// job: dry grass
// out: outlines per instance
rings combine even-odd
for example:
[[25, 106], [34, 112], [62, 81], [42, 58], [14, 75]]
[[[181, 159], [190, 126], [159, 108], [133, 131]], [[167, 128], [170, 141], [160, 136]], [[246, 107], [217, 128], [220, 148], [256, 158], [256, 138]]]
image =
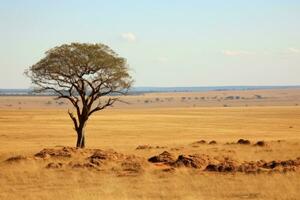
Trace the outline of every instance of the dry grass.
[[[288, 89], [255, 90], [247, 90], [241, 91], [237, 90], [229, 91], [190, 92], [148, 93], [137, 95], [123, 96], [122, 99], [130, 104], [119, 103], [113, 104], [117, 108], [161, 108], [172, 107], [176, 108], [181, 107], [237, 107], [260, 106], [295, 106], [299, 105], [300, 99], [300, 88], [290, 88]], [[53, 108], [55, 109], [60, 108], [64, 108], [71, 105], [66, 101], [53, 99], [55, 97], [40, 96], [39, 97], [33, 96], [0, 96], [0, 109], [20, 109]]]
[[[249, 175], [240, 173], [234, 174], [222, 174], [206, 173], [188, 169], [180, 169], [173, 173], [162, 172], [155, 167], [151, 165], [143, 175], [132, 177], [119, 177], [113, 174], [84, 169], [72, 170], [67, 169], [51, 170], [44, 168], [45, 163], [32, 160], [15, 164], [2, 163], [6, 158], [19, 154], [27, 156], [37, 152], [46, 147], [63, 146], [74, 146], [76, 137], [65, 109], [5, 109], [0, 111], [0, 199], [298, 199], [300, 195], [300, 172], [281, 174], [282, 173]], [[99, 113], [92, 117], [87, 127], [87, 147], [106, 149], [112, 148], [122, 153], [131, 154], [146, 158], [160, 153], [165, 149], [134, 150], [139, 145], [148, 144], [154, 146], [166, 146], [168, 151], [171, 151], [175, 154], [204, 153], [210, 155], [228, 155], [239, 160], [274, 160], [293, 159], [300, 156], [300, 107], [295, 106], [291, 107], [246, 107], [224, 108], [160, 108], [112, 109]], [[236, 144], [226, 145], [227, 142], [236, 142], [240, 138], [249, 139], [252, 143], [263, 139], [269, 144], [265, 147], [245, 146]], [[218, 141], [216, 145], [201, 144], [193, 145], [192, 143], [202, 139], [207, 141], [214, 140]], [[172, 151], [172, 148], [180, 149]]]
[[[20, 171], [20, 170], [7, 169], [6, 174], [1, 177], [1, 199], [298, 199], [300, 183], [299, 182], [300, 174], [262, 174], [258, 175], [230, 174], [225, 175], [213, 174], [200, 174], [194, 171], [181, 171], [174, 174], [161, 175], [153, 174], [149, 174], [137, 177], [116, 177], [111, 175], [101, 174], [91, 171], [84, 170], [70, 171], [58, 171], [29, 169]], [[7, 182], [2, 182], [4, 178]]]

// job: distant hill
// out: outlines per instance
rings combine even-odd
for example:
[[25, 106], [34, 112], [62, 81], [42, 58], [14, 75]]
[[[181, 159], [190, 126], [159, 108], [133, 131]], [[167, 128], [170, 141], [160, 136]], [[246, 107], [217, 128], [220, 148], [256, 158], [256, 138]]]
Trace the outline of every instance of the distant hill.
[[[215, 91], [219, 91], [238, 90], [236, 91], [243, 90], [254, 90], [275, 89], [280, 89], [299, 88], [300, 90], [300, 86], [213, 86], [209, 87], [134, 87], [130, 90], [130, 94], [139, 94], [157, 92], [200, 92]], [[33, 93], [31, 89], [0, 89], [0, 95], [3, 96], [13, 95], [14, 96], [22, 96], [24, 95], [29, 96], [33, 96], [37, 95]], [[47, 96], [52, 94], [50, 93], [46, 93], [48, 94], [41, 94]]]

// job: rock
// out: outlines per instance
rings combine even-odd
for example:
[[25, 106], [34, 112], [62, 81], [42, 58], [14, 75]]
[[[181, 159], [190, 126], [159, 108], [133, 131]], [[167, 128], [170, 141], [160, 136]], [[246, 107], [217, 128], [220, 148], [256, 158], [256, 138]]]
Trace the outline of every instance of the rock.
[[300, 160], [298, 159], [294, 159], [296, 160], [290, 160], [280, 161], [276, 160], [278, 161], [273, 161], [267, 162], [261, 166], [264, 168], [271, 169], [274, 169], [278, 167], [288, 168], [291, 167], [300, 167]]
[[218, 171], [218, 164], [208, 164], [205, 169], [205, 171], [219, 172]]
[[217, 162], [211, 162], [206, 166], [205, 171], [220, 172], [237, 172], [239, 168], [240, 164], [235, 160], [229, 157], [218, 157], [220, 158], [215, 158]]
[[208, 144], [213, 145], [218, 143], [214, 140], [213, 140], [208, 143]]
[[156, 163], [171, 163], [175, 161], [175, 159], [173, 155], [174, 154], [172, 154], [167, 151], [165, 151], [163, 152], [157, 156], [154, 156], [148, 159], [149, 162]]
[[171, 163], [171, 166], [176, 167], [182, 167], [195, 168], [200, 169], [206, 167], [208, 163], [209, 159], [210, 158], [206, 155], [205, 155], [193, 154], [195, 155], [191, 155], [185, 156], [187, 155], [182, 155], [178, 156], [177, 160], [173, 163]]
[[140, 145], [135, 149], [138, 150], [150, 149], [154, 148], [152, 146], [148, 145]]
[[280, 165], [280, 161], [273, 161], [265, 163], [262, 167], [265, 168], [270, 169], [274, 169], [276, 167]]
[[220, 172], [235, 172], [250, 173], [271, 172], [283, 172], [296, 171], [299, 169], [300, 165], [300, 160], [296, 159], [297, 160], [276, 161], [274, 161], [266, 162], [262, 160], [258, 161], [243, 162], [245, 163], [240, 164], [236, 161], [227, 159], [216, 164], [208, 164], [206, 168], [205, 167], [205, 171]]
[[239, 139], [237, 143], [238, 144], [249, 145], [250, 143], [250, 141], [249, 140]]
[[239, 168], [239, 165], [235, 164], [237, 163], [231, 162], [221, 162], [223, 163], [215, 164], [211, 164], [207, 165], [207, 168], [206, 166], [205, 171], [223, 172], [237, 172]]
[[255, 146], [259, 146], [262, 147], [266, 146], [266, 142], [262, 141], [258, 141], [255, 145]]

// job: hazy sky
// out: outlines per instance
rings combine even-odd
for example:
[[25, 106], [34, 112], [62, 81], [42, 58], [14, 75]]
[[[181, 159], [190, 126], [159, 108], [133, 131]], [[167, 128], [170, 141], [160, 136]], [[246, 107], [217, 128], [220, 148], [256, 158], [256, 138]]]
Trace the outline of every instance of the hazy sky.
[[102, 0], [95, 1], [89, 0], [0, 0], [0, 88], [26, 88], [30, 86], [30, 82], [23, 74], [24, 70], [41, 59], [46, 50], [60, 44], [74, 42], [100, 42], [108, 45], [122, 56], [127, 58], [131, 67], [136, 86], [210, 86], [233, 85], [300, 85], [300, 0], [253, 0], [249, 1], [241, 0], [144, 0]]

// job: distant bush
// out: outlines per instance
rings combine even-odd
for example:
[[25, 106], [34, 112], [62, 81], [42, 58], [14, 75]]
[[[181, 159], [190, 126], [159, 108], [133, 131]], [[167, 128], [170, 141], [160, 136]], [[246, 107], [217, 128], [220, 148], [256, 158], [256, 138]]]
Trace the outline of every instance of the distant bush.
[[260, 95], [255, 95], [254, 94], [255, 98], [260, 99], [264, 98]]
[[235, 97], [233, 96], [228, 96], [224, 99], [227, 100], [234, 100]]
[[63, 102], [57, 102], [59, 106], [60, 105], [66, 104]]

